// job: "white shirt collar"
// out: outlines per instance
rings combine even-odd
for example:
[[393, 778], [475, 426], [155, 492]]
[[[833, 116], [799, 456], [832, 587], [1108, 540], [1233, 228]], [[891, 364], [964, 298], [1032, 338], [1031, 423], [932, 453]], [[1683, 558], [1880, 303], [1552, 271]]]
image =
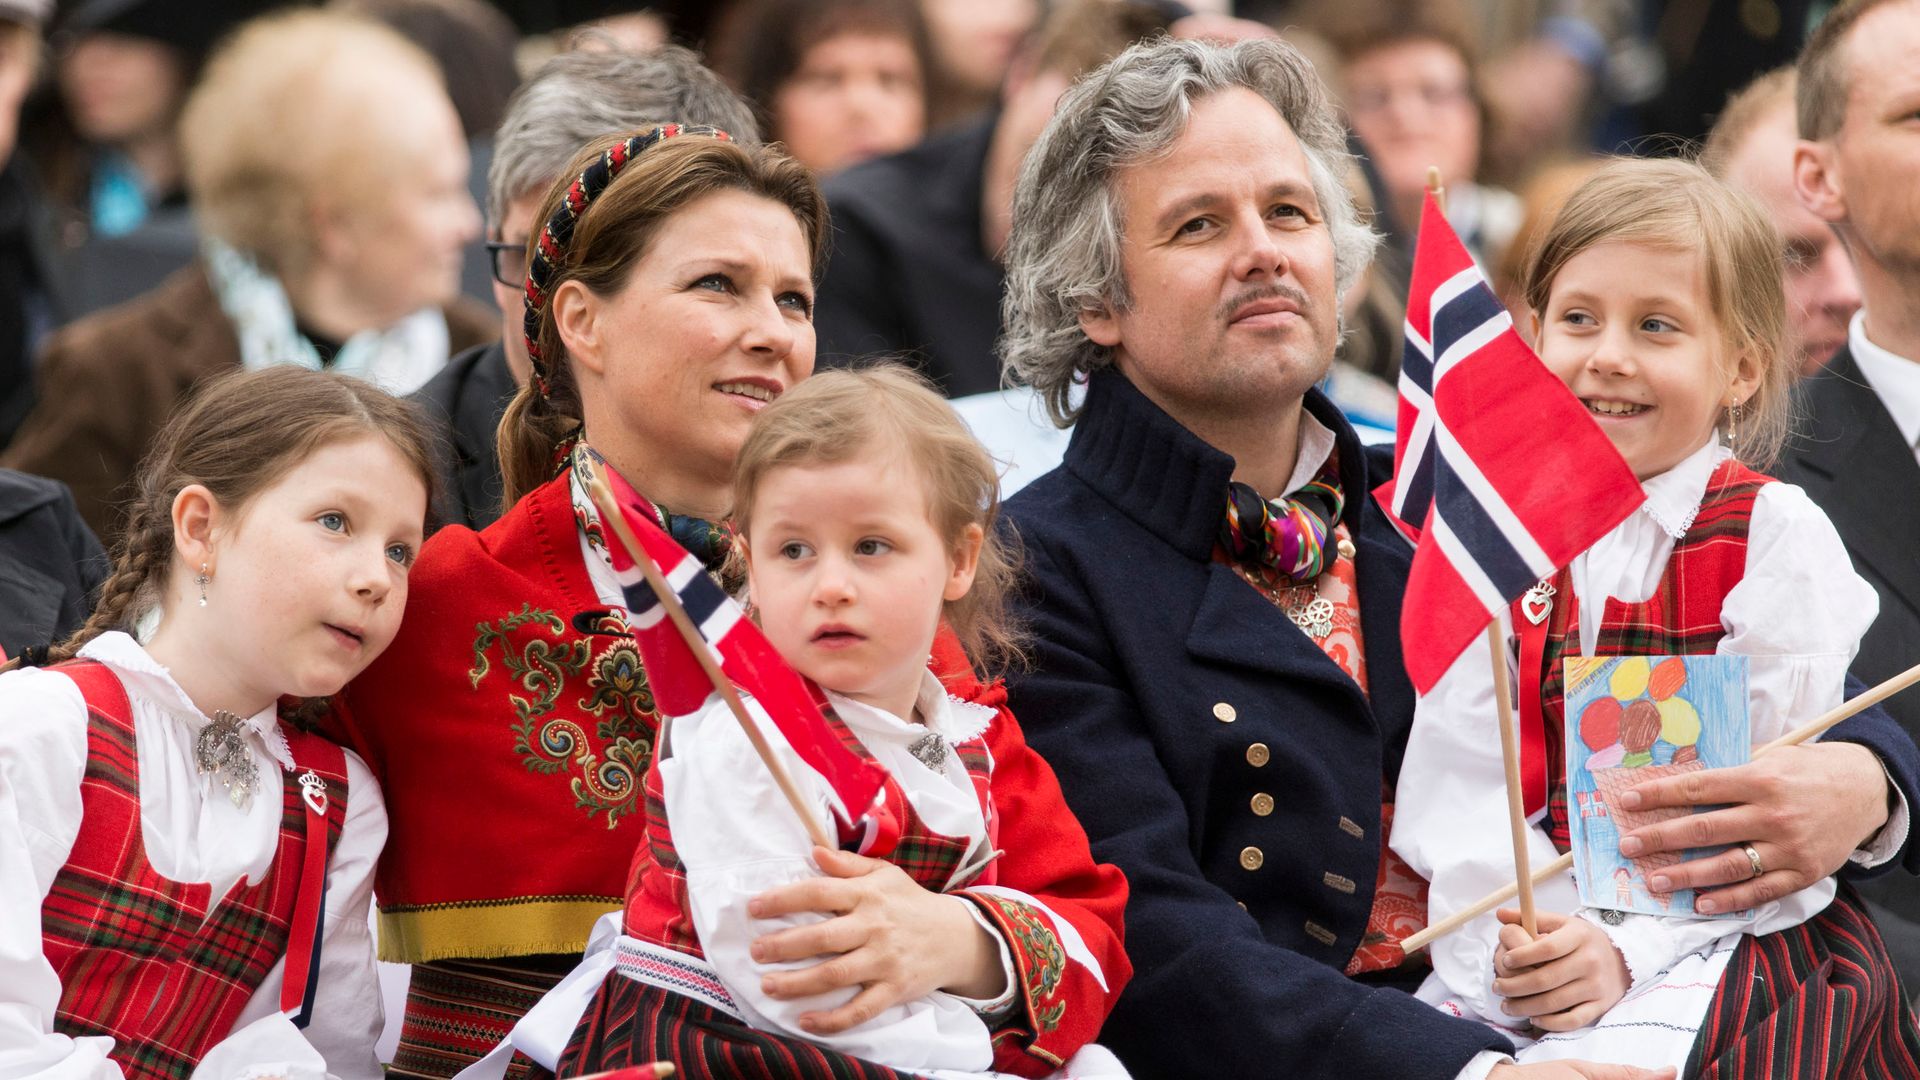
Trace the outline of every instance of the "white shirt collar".
[[[154, 706], [183, 722], [196, 734], [212, 721], [191, 700], [169, 671], [128, 634], [113, 630], [94, 638], [79, 650], [78, 656], [104, 663], [133, 682], [129, 688]], [[295, 764], [278, 719], [278, 710], [276, 702], [245, 720], [242, 726], [252, 732], [261, 746], [283, 769], [292, 770]]]
[[1295, 466], [1282, 494], [1289, 496], [1315, 480], [1334, 452], [1338, 441], [1335, 433], [1302, 407]]
[[951, 744], [966, 742], [983, 734], [997, 713], [995, 709], [955, 698], [948, 694], [937, 677], [929, 669], [923, 676], [914, 707], [925, 725], [829, 691], [829, 696], [842, 720], [865, 734], [879, 734], [901, 741], [912, 741], [931, 729]]
[[1692, 525], [1701, 505], [1707, 484], [1715, 468], [1731, 454], [1715, 437], [1671, 469], [1644, 482], [1642, 486], [1647, 498], [1640, 509], [1672, 538], [1678, 541]]
[[1863, 375], [1888, 412], [1909, 447], [1920, 445], [1920, 363], [1900, 356], [1871, 342], [1864, 329], [1865, 309], [1854, 313], [1849, 329], [1849, 348]]

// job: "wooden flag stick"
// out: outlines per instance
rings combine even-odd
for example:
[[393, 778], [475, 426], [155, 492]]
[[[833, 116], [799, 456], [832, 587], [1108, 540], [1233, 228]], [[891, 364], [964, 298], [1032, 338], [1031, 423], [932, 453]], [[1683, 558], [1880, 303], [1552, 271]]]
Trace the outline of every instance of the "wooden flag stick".
[[1522, 927], [1530, 938], [1538, 937], [1529, 854], [1529, 825], [1526, 819], [1520, 768], [1518, 741], [1504, 639], [1499, 618], [1494, 618], [1487, 627], [1487, 641], [1492, 668], [1500, 737], [1504, 766], [1509, 819], [1514, 858], [1516, 887], [1520, 904]]
[[[1820, 735], [1836, 725], [1920, 681], [1920, 665], [1916, 665], [1858, 696], [1841, 704], [1815, 720], [1764, 745], [1753, 753], [1755, 757], [1779, 748], [1803, 743]], [[1402, 940], [1402, 948], [1409, 955], [1482, 915], [1515, 896], [1518, 884], [1494, 892], [1471, 906]], [[1566, 871], [1573, 866], [1573, 854], [1569, 852], [1532, 873], [1532, 883], [1540, 883]]]
[[1444, 215], [1446, 208], [1446, 193], [1441, 181], [1441, 175], [1437, 166], [1429, 166], [1427, 172], [1427, 190], [1433, 195], [1436, 205]]
[[795, 813], [799, 816], [814, 844], [830, 849], [837, 848], [802, 796], [787, 771], [749, 715], [730, 679], [721, 671], [706, 640], [696, 628], [671, 587], [628, 526], [613, 495], [596, 468], [589, 471], [589, 492], [605, 523], [615, 531], [714, 687], [722, 696]]

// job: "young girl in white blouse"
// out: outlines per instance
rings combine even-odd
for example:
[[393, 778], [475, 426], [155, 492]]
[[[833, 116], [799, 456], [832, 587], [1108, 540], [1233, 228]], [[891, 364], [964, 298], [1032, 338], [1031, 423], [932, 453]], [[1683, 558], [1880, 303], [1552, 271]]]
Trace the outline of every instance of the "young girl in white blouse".
[[[1567, 656], [1715, 653], [1750, 657], [1749, 712], [1755, 746], [1815, 717], [1841, 701], [1845, 672], [1878, 607], [1874, 590], [1854, 572], [1833, 526], [1800, 489], [1761, 475], [1786, 435], [1792, 358], [1784, 354], [1780, 240], [1758, 207], [1687, 162], [1620, 159], [1605, 166], [1571, 196], [1535, 250], [1525, 287], [1538, 354], [1585, 405], [1644, 485], [1646, 503], [1503, 620], [1506, 628], [1546, 627], [1538, 668], [1515, 663], [1516, 695], [1535, 695], [1545, 730], [1549, 808], [1529, 837], [1534, 868], [1568, 848], [1561, 660]], [[1808, 1047], [1868, 1047], [1909, 1038], [1911, 1025], [1892, 1013], [1902, 998], [1877, 942], [1847, 967], [1871, 986], [1822, 986], [1808, 965], [1869, 920], [1831, 879], [1729, 918], [1678, 918], [1582, 909], [1572, 872], [1536, 886], [1540, 937], [1529, 942], [1511, 910], [1485, 916], [1432, 945], [1433, 972], [1420, 994], [1436, 1006], [1510, 1028], [1522, 1060], [1580, 1059], [1709, 1074], [1741, 1045], [1794, 1046], [1780, 1075], [1855, 1075], [1832, 1058], [1804, 1059], [1793, 1033], [1804, 1027]], [[1392, 847], [1431, 883], [1429, 915], [1436, 922], [1514, 879], [1491, 671], [1485, 653], [1470, 649], [1419, 704], [1398, 786]]]
[[178, 410], [148, 455], [97, 610], [71, 641], [53, 651], [54, 666], [0, 673], [0, 1078], [118, 1079], [378, 1078], [373, 1046], [383, 1022], [368, 922], [372, 871], [387, 831], [380, 791], [360, 759], [304, 730], [303, 723], [393, 639], [405, 604], [408, 570], [422, 537], [432, 473], [426, 434], [411, 407], [358, 380], [288, 366], [221, 377]]

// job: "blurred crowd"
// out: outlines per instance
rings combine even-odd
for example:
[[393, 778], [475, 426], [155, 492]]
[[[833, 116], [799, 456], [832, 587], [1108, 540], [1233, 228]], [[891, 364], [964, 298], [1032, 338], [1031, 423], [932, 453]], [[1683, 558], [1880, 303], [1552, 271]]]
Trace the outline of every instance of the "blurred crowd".
[[433, 397], [448, 410], [459, 465], [472, 468], [447, 516], [480, 526], [494, 515], [490, 422], [525, 370], [517, 326], [532, 205], [580, 139], [643, 122], [693, 88], [722, 97], [723, 126], [780, 143], [824, 181], [836, 227], [816, 317], [823, 364], [877, 351], [908, 355], [955, 398], [997, 392], [1001, 257], [1016, 170], [1066, 85], [1142, 37], [1281, 34], [1307, 50], [1343, 103], [1358, 164], [1348, 181], [1389, 243], [1345, 300], [1350, 327], [1330, 389], [1357, 422], [1389, 427], [1412, 236], [1429, 168], [1448, 186], [1447, 214], [1511, 303], [1527, 239], [1601, 152], [1694, 153], [1705, 138], [1709, 165], [1766, 202], [1785, 231], [1799, 345], [1809, 366], [1832, 354], [1859, 299], [1843, 252], [1791, 192], [1791, 58], [1826, 4], [1759, 1], [1682, 4], [1606, 0], [1249, 0], [1234, 10], [1216, 0], [752, 0], [644, 6], [546, 0], [346, 0], [290, 7], [261, 0], [0, 0], [0, 463], [67, 483], [87, 524], [110, 541], [116, 506], [151, 435], [194, 381], [225, 368], [291, 362], [358, 372], [401, 394], [420, 391], [454, 364]]

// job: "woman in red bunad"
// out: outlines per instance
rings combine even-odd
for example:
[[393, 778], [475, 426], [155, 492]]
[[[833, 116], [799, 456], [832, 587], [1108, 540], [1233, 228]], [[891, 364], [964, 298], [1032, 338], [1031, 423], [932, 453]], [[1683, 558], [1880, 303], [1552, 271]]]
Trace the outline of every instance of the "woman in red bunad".
[[316, 710], [394, 638], [407, 597], [408, 574], [423, 533], [433, 470], [427, 434], [413, 408], [354, 378], [285, 366], [216, 379], [176, 413], [150, 452], [95, 613], [73, 639], [52, 651], [53, 666], [0, 673], [0, 1077], [4, 1080], [379, 1080], [374, 1048], [383, 1018], [368, 922], [373, 866], [387, 835], [381, 791], [358, 758], [290, 720]]
[[[824, 690], [839, 741], [880, 768], [882, 795], [866, 813], [848, 815], [834, 787], [796, 754], [756, 700], [746, 703], [814, 821], [842, 820], [838, 851], [817, 846], [728, 706], [715, 698], [668, 723], [647, 781], [646, 835], [635, 856], [624, 919], [609, 917], [581, 966], [516, 1028], [515, 1042], [566, 1077], [665, 1061], [693, 1080], [889, 1080], [898, 1076], [1120, 1078], [1128, 1075], [1111, 1053], [1092, 1043], [1132, 971], [1121, 947], [1126, 885], [1117, 868], [1096, 864], [1050, 770], [1026, 744], [998, 683], [971, 674], [976, 664], [989, 671], [1017, 649], [1003, 612], [1014, 563], [996, 532], [995, 464], [935, 390], [900, 367], [818, 374], [761, 413], [739, 457], [733, 514], [760, 626], [781, 657]], [[600, 515], [583, 493], [577, 504], [594, 532]], [[719, 599], [689, 596], [693, 610]]]
[[[536, 222], [569, 208], [557, 235], [535, 239], [548, 256], [531, 287], [544, 300], [527, 330], [532, 373], [498, 430], [507, 512], [483, 532], [450, 525], [428, 540], [414, 574], [411, 608], [392, 649], [349, 687], [337, 730], [366, 759], [387, 792], [392, 833], [377, 876], [381, 958], [412, 964], [412, 978], [392, 1078], [449, 1078], [499, 1044], [528, 1008], [577, 964], [597, 918], [623, 907], [627, 867], [644, 831], [642, 778], [651, 760], [659, 721], [624, 615], [596, 586], [597, 558], [579, 530], [567, 466], [591, 453], [644, 496], [647, 513], [719, 576], [730, 544], [723, 528], [735, 457], [756, 411], [813, 372], [812, 283], [828, 234], [826, 204], [808, 170], [775, 149], [738, 143], [717, 130], [671, 125], [602, 143], [570, 165]], [[531, 1062], [516, 1058], [509, 1075], [524, 1075]]]

